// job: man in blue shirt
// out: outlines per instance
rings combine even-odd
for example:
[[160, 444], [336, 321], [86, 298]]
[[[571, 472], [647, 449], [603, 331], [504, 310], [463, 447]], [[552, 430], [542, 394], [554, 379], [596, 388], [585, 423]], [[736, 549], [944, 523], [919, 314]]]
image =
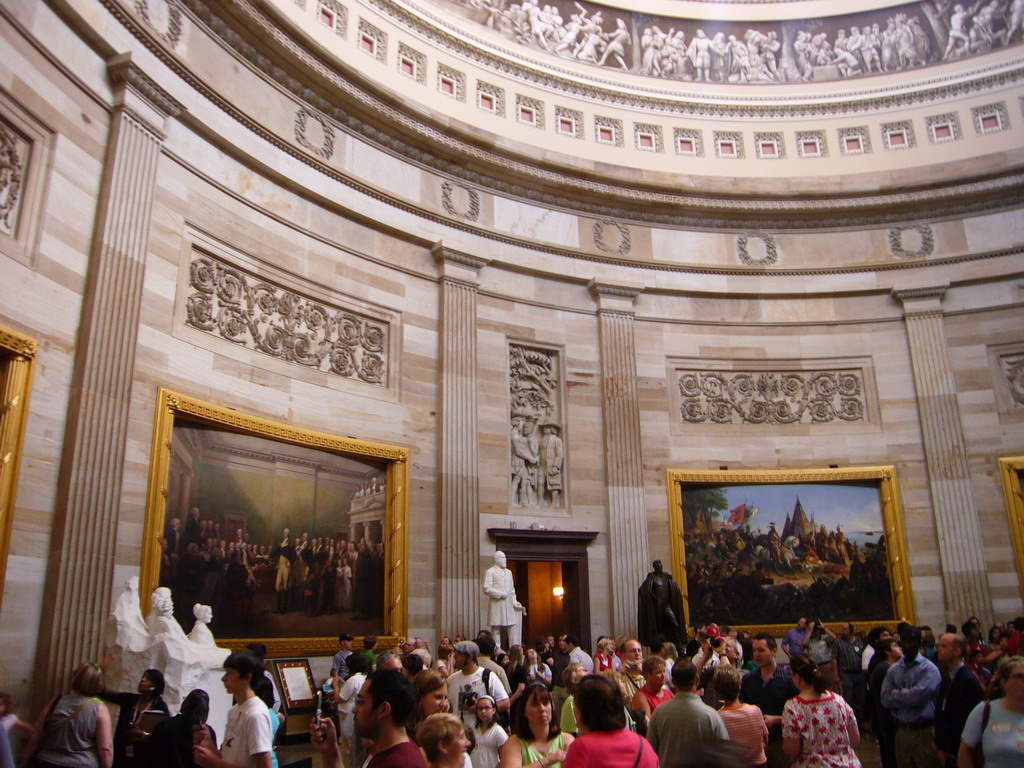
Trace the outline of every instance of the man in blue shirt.
[[338, 638], [340, 650], [334, 655], [332, 662], [331, 677], [339, 676], [342, 680], [346, 680], [349, 676], [346, 660], [352, 652], [352, 648], [353, 636], [347, 633], [342, 633]]
[[920, 653], [922, 635], [919, 627], [909, 626], [899, 635], [905, 656], [889, 668], [881, 689], [881, 704], [891, 712], [897, 727], [895, 748], [898, 768], [944, 768], [933, 745], [936, 696], [942, 677], [937, 667]]
[[752, 646], [753, 660], [758, 669], [745, 673], [741, 682], [740, 701], [760, 707], [769, 730], [769, 742], [765, 750], [769, 768], [783, 768], [790, 765], [790, 760], [782, 751], [782, 715], [785, 702], [790, 698], [797, 695], [798, 691], [791, 679], [788, 670], [776, 664], [776, 641], [769, 633], [755, 635]]

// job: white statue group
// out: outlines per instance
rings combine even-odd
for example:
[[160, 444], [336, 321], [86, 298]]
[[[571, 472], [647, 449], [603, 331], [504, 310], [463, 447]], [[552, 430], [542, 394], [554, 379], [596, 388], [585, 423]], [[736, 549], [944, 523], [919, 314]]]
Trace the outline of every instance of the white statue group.
[[164, 698], [170, 706], [177, 707], [186, 694], [195, 688], [204, 686], [204, 680], [221, 668], [231, 650], [217, 646], [208, 625], [212, 618], [212, 608], [196, 603], [192, 611], [197, 620], [188, 636], [173, 615], [173, 603], [170, 589], [158, 586], [151, 595], [151, 611], [144, 620], [140, 607], [139, 580], [135, 575], [129, 579], [115, 604], [106, 643], [114, 662], [108, 670], [108, 683], [128, 691], [147, 669], [155, 668], [165, 672], [165, 686]]

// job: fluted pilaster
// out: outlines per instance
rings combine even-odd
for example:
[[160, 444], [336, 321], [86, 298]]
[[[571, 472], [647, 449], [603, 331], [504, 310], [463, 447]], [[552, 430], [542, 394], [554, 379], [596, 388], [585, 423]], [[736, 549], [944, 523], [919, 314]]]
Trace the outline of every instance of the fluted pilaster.
[[477, 274], [487, 261], [446, 249], [438, 242], [432, 252], [441, 266], [440, 297], [440, 438], [439, 443], [441, 539], [440, 544], [441, 582], [439, 631], [452, 635], [459, 631], [474, 633], [481, 625], [481, 575], [479, 567], [480, 534], [479, 515], [479, 445], [477, 415]]
[[604, 447], [609, 523], [610, 562], [614, 563], [615, 577], [612, 582], [612, 634], [635, 636], [637, 629], [637, 587], [645, 577], [649, 552], [643, 478], [642, 440], [640, 425], [634, 326], [634, 302], [639, 293], [637, 289], [591, 282], [590, 289], [599, 306], [598, 317], [601, 369]]
[[44, 610], [37, 675], [41, 694], [62, 687], [71, 671], [82, 661], [100, 658], [103, 630], [111, 604], [115, 544], [125, 450], [130, 397], [152, 203], [164, 121], [179, 111], [178, 105], [136, 67], [125, 54], [111, 60], [108, 68], [115, 92], [114, 110], [107, 145], [99, 208], [88, 268], [86, 293], [80, 322], [47, 583], [48, 610]]
[[927, 467], [936, 525], [948, 616], [955, 618], [977, 614], [987, 627], [992, 618], [992, 605], [979, 520], [971, 485], [966, 447], [940, 305], [946, 287], [894, 292], [904, 309]]

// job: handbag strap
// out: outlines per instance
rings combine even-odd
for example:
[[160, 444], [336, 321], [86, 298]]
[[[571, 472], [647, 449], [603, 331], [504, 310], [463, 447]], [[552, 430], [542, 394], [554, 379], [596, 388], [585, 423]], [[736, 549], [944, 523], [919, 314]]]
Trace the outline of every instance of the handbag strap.
[[83, 711], [86, 706], [93, 702], [97, 702], [99, 701], [95, 696], [82, 702], [70, 715], [59, 722], [53, 732], [53, 734], [58, 733], [78, 715]]
[[644, 738], [638, 735], [638, 741], [639, 747], [637, 755], [634, 764], [633, 768], [638, 768], [643, 752]]

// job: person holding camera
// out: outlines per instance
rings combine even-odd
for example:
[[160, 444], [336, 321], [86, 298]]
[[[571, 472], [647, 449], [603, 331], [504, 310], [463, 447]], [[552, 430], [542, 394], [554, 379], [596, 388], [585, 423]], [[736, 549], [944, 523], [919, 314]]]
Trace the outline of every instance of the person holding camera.
[[475, 710], [478, 697], [484, 694], [489, 695], [494, 701], [498, 712], [506, 711], [510, 705], [509, 696], [498, 677], [478, 664], [479, 648], [475, 642], [463, 641], [455, 645], [455, 663], [458, 671], [449, 676], [447, 680], [449, 701], [464, 723], [472, 727], [476, 725], [476, 715]]

